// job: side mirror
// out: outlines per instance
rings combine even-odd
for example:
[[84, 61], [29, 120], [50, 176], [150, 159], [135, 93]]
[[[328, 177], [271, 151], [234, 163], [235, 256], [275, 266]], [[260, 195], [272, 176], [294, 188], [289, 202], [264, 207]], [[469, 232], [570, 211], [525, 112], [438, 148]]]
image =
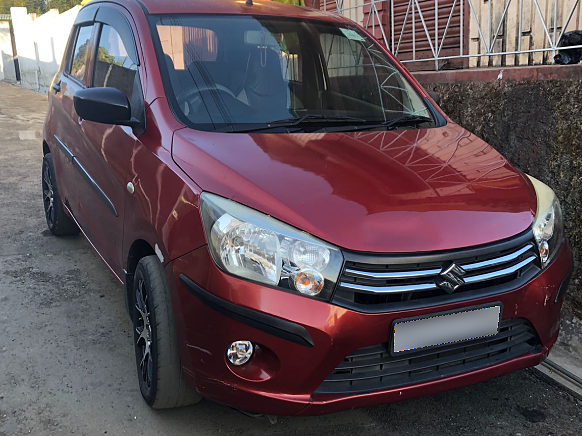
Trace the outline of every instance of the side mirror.
[[78, 90], [74, 95], [74, 104], [76, 112], [81, 118], [86, 120], [105, 124], [122, 125], [138, 128], [141, 126], [141, 122], [131, 116], [131, 106], [126, 96], [119, 90], [115, 88], [107, 88], [97, 87]]
[[429, 90], [427, 90], [427, 94], [431, 97], [436, 104], [440, 106], [441, 102], [441, 100], [440, 96], [437, 92]]

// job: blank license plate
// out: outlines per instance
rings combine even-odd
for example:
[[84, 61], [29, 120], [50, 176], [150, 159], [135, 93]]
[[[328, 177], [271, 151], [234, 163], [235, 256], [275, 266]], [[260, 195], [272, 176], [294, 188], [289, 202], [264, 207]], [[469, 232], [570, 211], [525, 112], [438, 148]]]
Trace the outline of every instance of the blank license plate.
[[393, 335], [393, 352], [397, 353], [416, 350], [427, 347], [442, 345], [489, 336], [495, 336], [498, 332], [501, 309], [501, 305], [482, 308], [412, 320], [398, 321], [394, 324]]

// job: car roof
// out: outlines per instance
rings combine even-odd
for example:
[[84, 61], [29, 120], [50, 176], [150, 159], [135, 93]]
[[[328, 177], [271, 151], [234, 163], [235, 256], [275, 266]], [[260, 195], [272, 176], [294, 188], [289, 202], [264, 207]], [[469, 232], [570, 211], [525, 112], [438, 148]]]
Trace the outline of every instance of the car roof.
[[[206, 14], [255, 15], [278, 16], [335, 21], [345, 21], [338, 14], [328, 14], [316, 9], [285, 4], [269, 0], [253, 0], [253, 6], [246, 5], [246, 0], [137, 0], [147, 9], [150, 14]], [[118, 0], [119, 4], [125, 2]]]

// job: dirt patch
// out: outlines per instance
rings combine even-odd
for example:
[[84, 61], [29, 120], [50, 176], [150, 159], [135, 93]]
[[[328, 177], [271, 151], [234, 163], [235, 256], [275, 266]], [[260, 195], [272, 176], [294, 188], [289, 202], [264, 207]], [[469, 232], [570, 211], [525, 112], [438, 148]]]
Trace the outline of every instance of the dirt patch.
[[49, 308], [63, 300], [69, 301], [77, 298], [90, 292], [86, 284], [81, 280], [82, 274], [80, 269], [70, 269], [59, 273], [45, 271], [33, 266], [25, 266], [20, 268], [7, 270], [3, 272], [4, 276], [13, 282], [17, 282], [21, 283], [19, 288], [25, 294], [26, 298], [45, 308]]

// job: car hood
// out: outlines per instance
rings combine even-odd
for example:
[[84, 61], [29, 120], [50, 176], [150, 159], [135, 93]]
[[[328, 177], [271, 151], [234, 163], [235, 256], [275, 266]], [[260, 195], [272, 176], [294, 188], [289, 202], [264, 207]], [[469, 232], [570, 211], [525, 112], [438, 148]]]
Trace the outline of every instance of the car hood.
[[529, 181], [492, 147], [456, 124], [450, 122], [442, 128], [347, 133], [265, 134], [228, 134], [181, 129], [174, 134], [173, 156], [176, 163], [203, 189], [249, 206], [345, 249], [369, 252], [422, 252], [451, 249], [479, 245], [508, 238], [529, 229], [537, 209], [535, 192]]

